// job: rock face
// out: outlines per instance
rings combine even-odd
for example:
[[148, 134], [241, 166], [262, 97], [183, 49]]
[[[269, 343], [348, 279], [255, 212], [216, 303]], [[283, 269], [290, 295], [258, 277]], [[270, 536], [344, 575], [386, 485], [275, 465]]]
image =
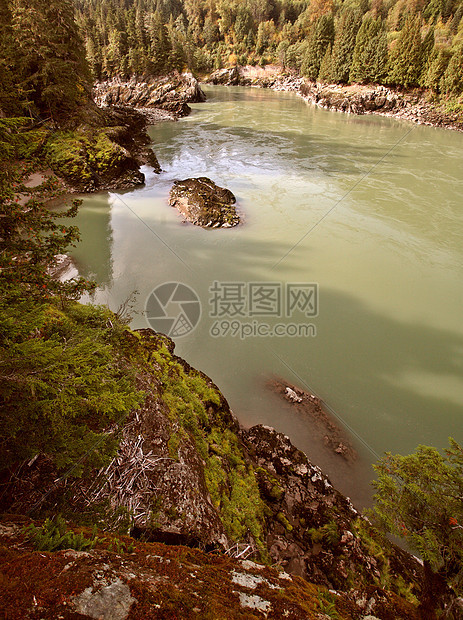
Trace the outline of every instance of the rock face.
[[287, 401], [290, 402], [297, 413], [305, 419], [307, 424], [311, 427], [313, 436], [323, 443], [328, 450], [342, 458], [348, 463], [354, 462], [357, 458], [357, 454], [348, 435], [339, 425], [318, 397], [280, 379], [272, 379], [268, 384], [269, 388]]
[[225, 85], [229, 86], [234, 85], [241, 85], [243, 82], [239, 69], [236, 66], [230, 69], [220, 69], [212, 73], [209, 77], [207, 81], [215, 85]]
[[[157, 617], [139, 605], [165, 611], [159, 617], [191, 617], [176, 607], [179, 591], [186, 610], [197, 606], [196, 617], [201, 617], [206, 592], [197, 598], [195, 592], [225, 589], [227, 594], [220, 599], [225, 606], [237, 604], [241, 614], [224, 613], [221, 606], [214, 617], [270, 617], [317, 618], [312, 607], [304, 607], [305, 615], [299, 613], [297, 596], [270, 598], [270, 590], [284, 587], [267, 568], [256, 566], [250, 559], [274, 563], [292, 575], [292, 585], [305, 583], [304, 602], [309, 588], [332, 589], [332, 599], [324, 601], [336, 606], [339, 618], [362, 618], [369, 614], [381, 619], [419, 619], [415, 605], [403, 598], [403, 591], [419, 596], [422, 582], [422, 566], [413, 558], [384, 539], [357, 512], [348, 499], [334, 489], [328, 478], [284, 435], [264, 425], [241, 429], [225, 399], [211, 380], [174, 355], [174, 343], [167, 337], [147, 329], [136, 332], [125, 331], [120, 345], [128, 365], [137, 362], [137, 379], [146, 396], [142, 406], [133, 412], [120, 431], [119, 451], [109, 465], [73, 480], [58, 473], [43, 454], [24, 466], [0, 497], [0, 512], [12, 514], [63, 512], [73, 520], [83, 519], [107, 532], [127, 532], [137, 539], [130, 546], [142, 544], [139, 540], [178, 546], [169, 548], [159, 545], [141, 555], [123, 557], [101, 550], [70, 557], [66, 551], [46, 555], [24, 551], [24, 545], [8, 560], [17, 567], [21, 553], [20, 583], [27, 583], [37, 600], [57, 601], [52, 593], [60, 592], [69, 607], [88, 617], [102, 617], [102, 605], [122, 609], [128, 618]], [[215, 551], [217, 555], [207, 555], [221, 575], [201, 571], [203, 559], [198, 549]], [[2, 538], [13, 538], [9, 529]], [[29, 594], [26, 604], [35, 605]]]
[[176, 207], [186, 220], [196, 225], [206, 228], [233, 227], [241, 222], [234, 206], [236, 199], [230, 190], [218, 186], [206, 176], [179, 181], [175, 181], [169, 196], [169, 203], [172, 207]]
[[140, 166], [145, 164], [151, 166], [155, 172], [160, 172], [160, 167], [155, 154], [150, 147], [150, 140], [146, 131], [147, 119], [139, 111], [128, 108], [112, 108], [99, 109], [93, 103], [85, 109], [77, 127], [72, 131], [58, 131], [50, 133], [44, 148], [47, 162], [57, 176], [63, 179], [69, 189], [80, 192], [129, 189], [144, 184], [145, 176], [140, 170]]
[[127, 106], [139, 109], [143, 111], [161, 110], [167, 113], [168, 117], [175, 118], [188, 115], [191, 110], [187, 103], [204, 102], [206, 98], [197, 81], [190, 73], [181, 74], [173, 73], [167, 76], [153, 79], [147, 82], [140, 82], [133, 78], [129, 81], [125, 82], [115, 79], [110, 81], [98, 83], [94, 90], [96, 103], [101, 107], [114, 106]]

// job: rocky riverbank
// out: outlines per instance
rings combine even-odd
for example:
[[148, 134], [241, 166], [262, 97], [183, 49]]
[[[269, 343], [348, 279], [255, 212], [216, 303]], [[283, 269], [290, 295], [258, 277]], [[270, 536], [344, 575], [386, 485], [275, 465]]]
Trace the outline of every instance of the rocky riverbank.
[[[169, 560], [169, 583], [191, 607], [203, 608], [204, 600], [195, 601], [189, 583], [184, 580], [185, 561], [201, 581], [206, 560], [199, 550], [214, 552], [225, 570], [207, 577], [214, 592], [231, 580], [231, 590], [224, 599], [245, 614], [237, 617], [283, 617], [267, 583], [258, 580], [260, 574], [272, 584], [278, 584], [278, 574], [249, 562], [249, 571], [242, 571], [236, 559], [275, 565], [292, 576], [293, 587], [286, 591], [287, 617], [304, 618], [298, 606], [311, 590], [314, 608], [321, 611], [330, 605], [340, 618], [362, 618], [372, 614], [378, 618], [420, 618], [416, 607], [421, 587], [421, 564], [380, 536], [319, 469], [281, 433], [261, 425], [248, 429], [241, 428], [215, 383], [174, 354], [174, 343], [166, 337], [147, 329], [136, 332], [126, 331], [121, 346], [128, 364], [136, 365], [139, 385], [146, 395], [145, 401], [118, 431], [121, 446], [111, 463], [99, 471], [88, 471], [79, 480], [60, 475], [43, 454], [18, 470], [3, 491], [0, 508], [4, 514], [29, 514], [36, 518], [61, 513], [73, 523], [97, 527], [100, 531], [125, 542], [112, 547], [118, 553], [108, 554], [108, 548], [90, 551], [83, 555], [49, 554], [46, 564], [29, 548], [23, 569], [15, 545], [22, 545], [24, 540], [16, 529], [8, 553], [4, 546], [4, 571], [13, 565], [23, 576], [34, 565], [34, 576], [27, 605], [32, 609], [34, 597], [45, 610], [54, 599], [40, 591], [44, 582], [51, 583], [47, 566], [56, 565], [59, 575], [68, 564], [74, 567], [64, 582], [53, 580], [55, 593], [59, 582], [63, 601], [73, 609], [86, 599], [97, 601], [109, 594], [104, 588], [114, 587], [116, 598], [134, 599], [120, 618], [139, 618], [139, 601], [149, 599], [147, 582], [157, 610], [183, 617], [178, 597], [174, 602], [165, 589], [165, 564]], [[140, 541], [169, 545], [142, 548], [140, 555], [125, 555], [120, 550], [141, 547]], [[255, 596], [252, 615], [246, 609], [248, 598]], [[97, 617], [83, 607], [77, 608], [84, 617]], [[5, 589], [0, 596], [0, 606], [5, 604]], [[296, 575], [305, 581], [294, 581]]]
[[404, 92], [381, 86], [355, 84], [347, 86], [316, 83], [296, 75], [290, 74], [275, 66], [270, 66], [263, 68], [238, 66], [228, 69], [221, 69], [210, 75], [204, 82], [213, 84], [253, 86], [297, 93], [308, 102], [323, 108], [361, 115], [366, 114], [378, 114], [408, 120], [421, 124], [459, 130], [463, 130], [463, 112], [448, 112], [443, 104], [430, 101], [426, 92], [419, 89]]
[[140, 166], [148, 165], [157, 173], [161, 171], [161, 167], [151, 146], [151, 142], [147, 132], [148, 125], [163, 120], [174, 120], [189, 113], [188, 102], [203, 101], [205, 97], [196, 79], [190, 74], [173, 73], [167, 76], [141, 83], [134, 80], [123, 82], [116, 80], [95, 85], [94, 101], [90, 101], [77, 112], [63, 127], [43, 128], [38, 131], [31, 129], [31, 155], [51, 170], [61, 182], [64, 191], [81, 193], [108, 190], [124, 190], [143, 185], [145, 178]]
[[202, 102], [206, 98], [197, 81], [190, 73], [173, 73], [166, 76], [152, 79], [146, 82], [140, 82], [134, 78], [128, 81], [123, 81], [116, 79], [96, 84], [94, 90], [95, 101], [99, 107], [119, 106], [135, 108], [147, 115], [150, 120], [163, 120], [167, 118], [175, 119], [189, 114], [191, 110], [187, 103]]

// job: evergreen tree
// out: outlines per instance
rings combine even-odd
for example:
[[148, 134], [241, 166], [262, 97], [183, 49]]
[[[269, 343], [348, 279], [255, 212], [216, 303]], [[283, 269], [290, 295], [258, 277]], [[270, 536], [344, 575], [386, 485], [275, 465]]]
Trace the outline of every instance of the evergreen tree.
[[434, 23], [441, 17], [444, 11], [445, 4], [445, 0], [430, 0], [427, 4], [423, 14], [425, 19]]
[[170, 61], [172, 50], [171, 44], [166, 25], [164, 24], [161, 13], [158, 9], [151, 18], [149, 29], [152, 65], [154, 74], [158, 74], [167, 73], [171, 68]]
[[381, 83], [386, 73], [388, 54], [386, 33], [384, 29], [384, 24], [381, 18], [374, 19], [366, 15], [357, 34], [349, 77], [349, 82], [370, 83]]
[[16, 0], [13, 10], [13, 25], [15, 41], [19, 56], [18, 65], [22, 88], [28, 93], [33, 110], [56, 119], [66, 116], [87, 100], [89, 83], [89, 72], [85, 57], [84, 47], [75, 22], [72, 0]]
[[451, 55], [449, 50], [444, 49], [439, 51], [435, 50], [434, 51], [428, 63], [427, 69], [423, 76], [422, 83], [423, 86], [430, 89], [435, 93], [440, 93], [440, 83], [449, 63]]
[[8, 4], [6, 0], [0, 0], [0, 111], [6, 114], [20, 114], [21, 108], [19, 100], [20, 96], [15, 77], [15, 50], [13, 46], [13, 34], [11, 22], [11, 13]]
[[447, 95], [454, 96], [460, 96], [463, 92], [463, 43], [457, 47], [453, 53], [443, 76], [440, 82], [440, 90]]
[[331, 45], [329, 45], [326, 51], [321, 64], [318, 79], [323, 82], [329, 83], [334, 81], [333, 61]]
[[109, 311], [75, 304], [74, 300], [94, 285], [81, 278], [62, 283], [50, 275], [49, 270], [56, 254], [64, 252], [78, 240], [79, 233], [76, 227], [60, 222], [64, 218], [76, 216], [78, 203], [74, 203], [68, 211], [59, 213], [50, 211], [43, 201], [56, 194], [52, 179], [33, 189], [25, 186], [22, 179], [27, 170], [19, 170], [12, 162], [26, 153], [37, 138], [24, 119], [0, 119], [0, 335], [0, 472], [40, 453], [46, 453], [59, 469], [81, 461], [73, 474], [78, 474], [84, 461], [100, 467], [116, 448], [116, 438], [103, 432], [109, 425], [122, 419], [140, 400], [132, 376], [128, 375], [119, 358], [116, 333], [108, 322], [115, 318]]
[[85, 43], [87, 61], [91, 72], [92, 77], [96, 80], [100, 80], [102, 76], [103, 64], [103, 60], [101, 51], [101, 47], [96, 44], [94, 39], [90, 36], [88, 36]]
[[419, 85], [424, 66], [423, 51], [421, 37], [421, 16], [407, 18], [404, 25], [394, 46], [391, 51], [389, 58], [389, 69], [387, 79], [391, 84], [405, 86], [406, 88]]
[[303, 75], [313, 80], [317, 79], [322, 61], [329, 46], [333, 44], [334, 36], [334, 22], [332, 13], [326, 13], [320, 17], [312, 28], [309, 37], [307, 50], [301, 68]]
[[332, 52], [332, 80], [344, 83], [348, 82], [352, 59], [355, 47], [357, 33], [361, 24], [360, 12], [347, 7], [343, 12], [337, 26]]
[[462, 596], [463, 590], [463, 448], [450, 438], [450, 446], [444, 457], [434, 448], [420, 445], [414, 454], [406, 456], [386, 454], [374, 468], [378, 475], [378, 480], [374, 484], [376, 491], [374, 512], [379, 524], [385, 531], [405, 539], [409, 548], [422, 556], [424, 565], [424, 580], [421, 603], [423, 618], [434, 618], [436, 609], [443, 607], [448, 586], [452, 588], [457, 596]]

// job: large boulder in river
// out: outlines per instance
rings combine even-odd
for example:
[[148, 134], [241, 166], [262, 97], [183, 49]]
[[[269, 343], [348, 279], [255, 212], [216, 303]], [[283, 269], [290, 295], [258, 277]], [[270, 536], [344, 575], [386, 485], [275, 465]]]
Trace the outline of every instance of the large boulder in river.
[[179, 181], [175, 181], [169, 195], [169, 201], [170, 205], [177, 208], [187, 221], [200, 226], [208, 228], [231, 227], [241, 223], [234, 205], [236, 201], [235, 197], [230, 190], [218, 186], [206, 176]]

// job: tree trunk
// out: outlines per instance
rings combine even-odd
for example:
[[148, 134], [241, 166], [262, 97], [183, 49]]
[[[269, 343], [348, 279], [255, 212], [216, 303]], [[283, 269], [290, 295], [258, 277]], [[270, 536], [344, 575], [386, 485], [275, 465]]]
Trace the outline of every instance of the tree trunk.
[[445, 596], [448, 592], [448, 586], [444, 577], [439, 573], [433, 571], [429, 562], [424, 561], [424, 581], [420, 603], [420, 611], [424, 620], [436, 620], [436, 610], [440, 609], [443, 605]]

